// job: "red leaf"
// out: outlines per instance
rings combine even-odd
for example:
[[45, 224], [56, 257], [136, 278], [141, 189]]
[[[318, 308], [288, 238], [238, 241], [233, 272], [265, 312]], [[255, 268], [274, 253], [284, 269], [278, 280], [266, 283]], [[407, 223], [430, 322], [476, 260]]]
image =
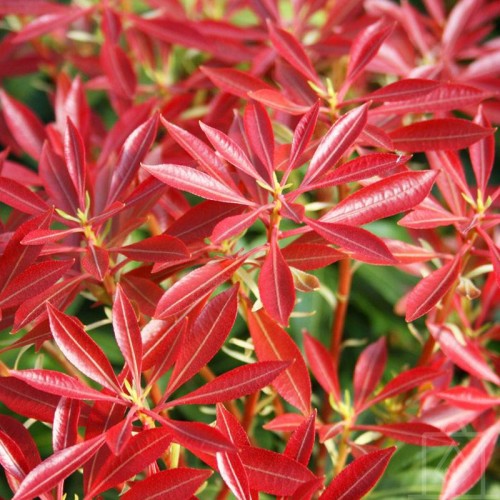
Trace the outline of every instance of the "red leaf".
[[56, 11], [64, 11], [68, 8], [64, 5], [58, 4], [52, 1], [36, 0], [24, 0], [21, 4], [17, 0], [1, 0], [0, 5], [0, 13], [6, 15], [14, 14], [35, 15], [41, 15]]
[[180, 312], [198, 302], [211, 293], [220, 285], [227, 281], [242, 264], [245, 257], [242, 258], [211, 262], [191, 272], [182, 278], [166, 291], [158, 304], [155, 315], [158, 319], [164, 319]]
[[433, 396], [444, 399], [450, 405], [465, 409], [478, 410], [485, 410], [500, 405], [500, 397], [494, 397], [483, 391], [473, 387], [465, 387], [458, 386], [434, 393]]
[[259, 491], [280, 496], [293, 494], [303, 483], [316, 479], [314, 474], [302, 464], [286, 456], [275, 452], [253, 447], [249, 447], [241, 450], [240, 455], [251, 485]]
[[158, 302], [163, 294], [163, 290], [160, 286], [146, 278], [139, 277], [126, 273], [120, 277], [120, 283], [130, 300], [137, 303], [141, 312], [149, 316], [153, 316]]
[[300, 115], [309, 110], [309, 107], [295, 103], [283, 95], [283, 93], [274, 89], [260, 89], [262, 90], [253, 91], [248, 93], [248, 97], [256, 101], [265, 106], [294, 115]]
[[121, 391], [120, 386], [112, 367], [107, 357], [98, 345], [85, 331], [81, 323], [74, 318], [66, 315], [55, 308], [49, 303], [47, 306], [51, 330], [55, 340], [61, 350], [70, 362], [86, 375], [112, 391], [119, 394]]
[[133, 260], [144, 262], [170, 262], [183, 261], [191, 256], [185, 244], [177, 238], [164, 234], [156, 236], [153, 236], [115, 250]]
[[73, 228], [61, 230], [45, 229], [36, 229], [30, 232], [22, 239], [21, 244], [24, 245], [43, 245], [47, 243], [55, 242], [64, 238], [69, 235], [83, 232], [82, 227], [77, 227]]
[[295, 242], [280, 250], [288, 265], [296, 268], [300, 270], [305, 271], [322, 268], [345, 257], [346, 255], [326, 245], [311, 243], [310, 244], [306, 243], [303, 244]]
[[457, 255], [454, 259], [421, 280], [410, 293], [407, 297], [406, 302], [406, 321], [411, 322], [429, 312], [451, 288], [458, 278], [461, 267], [461, 255]]
[[236, 319], [238, 300], [238, 287], [234, 286], [222, 292], [209, 302], [187, 332], [180, 355], [172, 372], [166, 392], [169, 394], [193, 376], [214, 357], [221, 347], [229, 333]]
[[80, 413], [80, 401], [76, 399], [70, 399], [65, 397], [61, 397], [54, 416], [52, 436], [52, 444], [54, 452], [56, 452], [74, 445], [77, 443], [78, 435], [78, 428]]
[[138, 388], [140, 388], [141, 382], [142, 360], [142, 340], [136, 314], [128, 298], [121, 287], [118, 283], [113, 305], [112, 318], [115, 337], [119, 348], [130, 370]]
[[154, 115], [145, 122], [138, 126], [126, 139], [120, 151], [116, 166], [114, 167], [106, 205], [109, 205], [120, 197], [129, 187], [133, 179], [137, 172], [141, 162], [150, 148], [155, 138], [157, 132], [158, 116]]
[[78, 195], [80, 209], [85, 210], [85, 194], [86, 172], [85, 146], [82, 137], [69, 117], [68, 116], [64, 140], [64, 155], [69, 175]]
[[77, 379], [70, 376], [64, 373], [46, 369], [29, 369], [20, 371], [14, 370], [9, 370], [11, 376], [23, 381], [38, 390], [64, 397], [80, 400], [89, 400], [94, 401], [99, 400], [125, 404], [122, 400], [118, 400], [116, 397], [105, 394], [85, 385]]
[[0, 100], [3, 110], [3, 114], [9, 130], [21, 148], [34, 158], [39, 159], [46, 136], [45, 130], [43, 124], [30, 108], [11, 97], [5, 92], [0, 89]]
[[361, 354], [356, 362], [354, 374], [354, 407], [357, 408], [362, 405], [370, 395], [374, 391], [381, 379], [387, 362], [387, 351], [385, 337], [383, 337], [366, 347]]
[[391, 132], [390, 136], [394, 144], [397, 149], [410, 152], [444, 150], [453, 150], [465, 148], [486, 137], [492, 134], [494, 129], [484, 127], [468, 120], [455, 118], [447, 118], [445, 119], [433, 119], [414, 123], [410, 125], [399, 128]]
[[364, 100], [362, 101], [384, 102], [405, 101], [409, 98], [413, 98], [420, 97], [427, 94], [441, 85], [439, 81], [415, 78], [407, 78], [384, 86], [377, 90], [354, 100], [355, 101]]
[[304, 349], [310, 368], [316, 379], [327, 394], [333, 395], [336, 401], [341, 401], [340, 388], [337, 372], [337, 367], [334, 365], [333, 358], [320, 341], [316, 339], [306, 332], [304, 335]]
[[359, 408], [359, 412], [385, 399], [392, 398], [397, 395], [401, 394], [417, 387], [443, 374], [442, 372], [426, 367], [418, 367], [416, 368], [410, 369], [398, 375], [386, 384], [382, 391]]
[[443, 488], [440, 496], [440, 500], [451, 500], [467, 492], [472, 486], [478, 482], [483, 475], [495, 449], [500, 426], [498, 422], [479, 434], [464, 447], [459, 454], [455, 457], [447, 471], [444, 482]]
[[233, 453], [216, 453], [217, 467], [221, 476], [226, 484], [236, 497], [239, 500], [252, 500], [253, 498], [250, 488], [248, 476], [239, 454]]
[[253, 203], [247, 200], [238, 192], [226, 186], [209, 175], [190, 167], [169, 164], [149, 165], [141, 164], [147, 171], [162, 182], [170, 186], [196, 195], [206, 199], [229, 203], [248, 205]]
[[366, 430], [378, 432], [388, 437], [407, 443], [425, 447], [430, 446], [449, 446], [457, 443], [438, 428], [428, 424], [415, 422], [406, 423], [400, 423], [380, 425], [359, 425], [353, 426], [353, 429], [360, 430]]
[[244, 114], [244, 127], [248, 140], [253, 151], [264, 165], [266, 170], [265, 175], [265, 179], [268, 184], [274, 186], [273, 174], [274, 170], [274, 135], [271, 122], [265, 108], [259, 103], [255, 102], [247, 105]]
[[459, 331], [455, 333], [461, 337], [458, 339], [452, 329], [446, 325], [437, 325], [430, 323], [428, 325], [429, 331], [439, 345], [444, 354], [453, 361], [456, 365], [477, 378], [487, 380], [500, 386], [500, 378], [492, 370], [485, 361], [477, 344]]
[[276, 26], [270, 21], [268, 21], [268, 28], [271, 42], [274, 48], [278, 53], [282, 57], [308, 80], [312, 81], [317, 85], [323, 86], [318, 76], [301, 43], [290, 33]]
[[260, 207], [252, 211], [226, 218], [217, 224], [211, 236], [212, 242], [216, 244], [220, 243], [225, 240], [237, 235], [241, 233], [251, 226], [258, 219], [260, 215], [267, 207]]
[[[495, 136], [492, 134], [477, 142], [470, 146], [469, 152], [478, 188], [482, 191], [483, 196], [486, 191], [493, 167], [495, 154]], [[481, 106], [474, 120], [477, 124], [487, 128], [492, 127]]]
[[316, 411], [314, 411], [292, 434], [288, 441], [284, 451], [284, 455], [289, 457], [306, 466], [307, 466], [313, 449], [315, 434]]
[[438, 173], [431, 171], [416, 171], [400, 173], [373, 183], [361, 189], [342, 201], [325, 215], [321, 219], [322, 221], [357, 225], [361, 225], [406, 211], [421, 203], [428, 195]]
[[170, 432], [165, 427], [161, 427], [142, 431], [131, 438], [122, 453], [118, 456], [111, 456], [109, 460], [103, 465], [87, 493], [87, 497], [91, 498], [96, 496], [100, 493], [127, 480], [140, 472], [157, 459], [162, 453], [166, 451], [172, 439]]
[[372, 489], [383, 474], [393, 453], [396, 451], [396, 447], [389, 448], [369, 453], [353, 461], [334, 478], [320, 497], [320, 500], [348, 500], [361, 498]]
[[35, 193], [28, 188], [16, 181], [5, 177], [0, 177], [0, 202], [4, 203], [21, 212], [29, 214], [39, 214], [47, 211], [49, 207], [46, 202]]
[[109, 255], [106, 249], [93, 243], [94, 242], [89, 241], [86, 251], [81, 262], [83, 269], [99, 281], [103, 281], [109, 270]]
[[56, 452], [36, 467], [25, 477], [15, 495], [15, 500], [31, 500], [43, 493], [47, 492], [79, 468], [95, 454], [104, 443], [104, 435], [100, 435], [96, 437]]
[[160, 498], [187, 499], [192, 497], [203, 483], [210, 477], [213, 471], [187, 468], [176, 468], [158, 472], [140, 481], [135, 481], [130, 489], [125, 494], [120, 497], [123, 500], [135, 500], [139, 498], [142, 500], [152, 500]]
[[271, 242], [269, 250], [261, 269], [258, 281], [258, 286], [261, 300], [264, 307], [270, 316], [282, 325], [288, 325], [290, 315], [295, 305], [295, 291], [292, 273], [282, 255], [275, 238]]
[[341, 90], [341, 95], [343, 95], [349, 86], [361, 73], [369, 62], [376, 54], [383, 43], [392, 32], [396, 23], [388, 23], [385, 19], [381, 19], [364, 29], [357, 35], [352, 44], [349, 55], [349, 61], [344, 85]]
[[311, 386], [307, 368], [299, 350], [286, 331], [277, 324], [263, 311], [253, 312], [248, 308], [248, 322], [258, 359], [262, 361], [269, 360], [289, 361], [294, 360], [293, 364], [288, 367], [272, 384], [284, 399], [297, 408], [305, 415], [310, 415]]
[[382, 240], [368, 231], [359, 227], [343, 224], [332, 223], [307, 219], [306, 223], [317, 233], [331, 243], [338, 245], [344, 250], [352, 254], [352, 258], [365, 262], [373, 264], [393, 264], [397, 262], [392, 255], [388, 248]]
[[444, 30], [442, 36], [442, 46], [443, 54], [446, 58], [450, 58], [454, 56], [457, 48], [457, 42], [464, 33], [471, 29], [468, 25], [471, 19], [483, 6], [482, 0], [466, 0], [456, 4], [449, 14], [445, 24]]
[[[11, 417], [1, 416], [2, 420], [0, 423], [0, 463], [6, 473], [14, 478], [20, 483], [29, 471], [29, 470], [40, 463], [40, 456], [36, 446], [28, 431], [23, 426], [24, 432], [18, 425], [22, 426], [22, 424]], [[29, 450], [27, 446], [22, 447], [25, 441], [30, 444]], [[36, 453], [31, 457], [26, 451]], [[34, 465], [29, 464], [29, 458]]]
[[267, 430], [271, 430], [279, 432], [292, 432], [296, 430], [305, 420], [304, 416], [300, 415], [296, 413], [286, 413], [278, 416], [263, 425], [263, 428]]
[[322, 139], [312, 158], [301, 186], [301, 188], [308, 186], [327, 172], [353, 147], [354, 143], [366, 124], [368, 105], [364, 104], [347, 113], [339, 118], [332, 126]]
[[12, 279], [4, 289], [0, 295], [0, 307], [4, 308], [19, 304], [26, 300], [39, 294], [59, 280], [72, 265], [75, 261], [73, 259], [65, 261], [46, 261], [33, 264]]
[[263, 361], [242, 366], [221, 374], [214, 379], [203, 386], [175, 400], [168, 402], [164, 407], [170, 407], [185, 404], [214, 404], [220, 402], [236, 399], [246, 395], [251, 394], [260, 390], [271, 383], [283, 370], [290, 365], [290, 362], [274, 361]]
[[111, 92], [115, 93], [119, 96], [125, 99], [132, 99], [136, 91], [137, 83], [137, 77], [133, 67], [125, 51], [117, 44], [113, 43], [109, 40], [105, 40], [100, 49], [100, 54], [101, 66], [104, 73], [109, 81]]
[[258, 91], [262, 89], [267, 89], [271, 91], [272, 87], [262, 80], [257, 78], [251, 74], [246, 72], [231, 68], [213, 68], [205, 66], [201, 66], [201, 71], [208, 76], [217, 87], [225, 92], [233, 94], [244, 99], [248, 99], [248, 92], [254, 91]]

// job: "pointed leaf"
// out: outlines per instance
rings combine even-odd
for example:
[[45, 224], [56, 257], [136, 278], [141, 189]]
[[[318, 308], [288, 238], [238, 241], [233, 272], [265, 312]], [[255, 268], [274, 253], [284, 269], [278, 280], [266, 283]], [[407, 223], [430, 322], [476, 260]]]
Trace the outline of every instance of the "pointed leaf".
[[209, 478], [212, 473], [210, 470], [203, 470], [187, 468], [176, 468], [158, 472], [140, 481], [134, 481], [131, 488], [125, 494], [120, 497], [123, 500], [134, 500], [139, 498], [142, 500], [154, 500], [160, 498], [169, 498], [176, 499], [191, 498], [205, 481]]
[[344, 250], [352, 254], [352, 257], [361, 261], [374, 264], [394, 264], [396, 261], [388, 248], [382, 240], [368, 231], [358, 227], [345, 224], [339, 224], [307, 219], [306, 222], [314, 231], [331, 243], [338, 245]]
[[328, 351], [319, 340], [316, 339], [306, 332], [304, 335], [304, 349], [310, 368], [316, 379], [327, 394], [333, 395], [336, 401], [341, 401], [339, 380], [338, 379], [337, 370], [332, 357]]
[[434, 395], [445, 400], [450, 405], [465, 409], [478, 410], [485, 410], [491, 408], [500, 404], [500, 397], [495, 397], [479, 389], [472, 387], [465, 387], [457, 386], [435, 393]]
[[49, 207], [46, 202], [35, 193], [25, 186], [14, 180], [6, 177], [0, 177], [0, 202], [4, 203], [24, 213], [31, 214], [39, 214], [47, 211]]
[[305, 150], [310, 140], [315, 129], [319, 113], [319, 105], [320, 101], [318, 100], [301, 119], [295, 128], [291, 148], [287, 170], [288, 172], [297, 166], [302, 154]]
[[295, 291], [292, 273], [282, 255], [278, 245], [275, 239], [272, 239], [269, 250], [261, 269], [258, 281], [258, 285], [261, 301], [268, 314], [279, 323], [282, 325], [288, 325], [290, 315], [295, 305]]
[[190, 167], [186, 167], [181, 165], [161, 164], [157, 165], [141, 165], [151, 174], [164, 183], [170, 186], [196, 195], [206, 199], [222, 202], [249, 205], [253, 203], [244, 198], [240, 193], [229, 188], [209, 175]]
[[416, 171], [397, 174], [381, 180], [361, 189], [345, 199], [321, 218], [322, 221], [357, 225], [362, 225], [409, 210], [423, 201], [429, 193], [438, 173], [431, 171]]
[[234, 286], [222, 292], [208, 303], [187, 333], [178, 359], [170, 377], [167, 392], [170, 393], [192, 377], [216, 355], [227, 337], [236, 319], [238, 299], [238, 287]]
[[107, 357], [98, 345], [85, 331], [82, 324], [74, 318], [66, 315], [55, 308], [49, 303], [47, 306], [51, 330], [55, 340], [61, 350], [72, 364], [89, 377], [114, 392], [120, 393], [120, 386], [112, 367]]
[[96, 437], [56, 452], [32, 470], [29, 473], [22, 482], [14, 497], [17, 500], [30, 500], [51, 489], [79, 468], [93, 456], [104, 443], [104, 435], [100, 435]]
[[78, 434], [78, 426], [80, 414], [80, 402], [79, 400], [62, 397], [59, 402], [54, 417], [52, 437], [52, 444], [54, 452], [56, 452], [73, 445], [77, 444]]
[[[478, 187], [484, 195], [486, 191], [488, 183], [490, 178], [494, 163], [495, 151], [495, 135], [490, 135], [472, 145], [471, 144], [469, 151], [473, 169], [477, 184]], [[490, 128], [491, 125], [482, 107], [481, 106], [474, 120], [474, 122], [486, 128]]]
[[216, 405], [216, 426], [221, 432], [224, 435], [234, 444], [239, 448], [250, 446], [250, 441], [248, 436], [238, 419], [231, 413], [220, 403]]
[[228, 259], [221, 261], [212, 262], [191, 272], [182, 278], [169, 289], [165, 293], [158, 304], [155, 316], [160, 319], [165, 319], [193, 305], [194, 301], [198, 302], [211, 293], [220, 285], [227, 281], [242, 264], [244, 258], [237, 259]]
[[119, 348], [131, 372], [137, 387], [140, 387], [141, 374], [142, 368], [142, 339], [136, 314], [128, 298], [118, 283], [113, 306], [113, 311], [112, 318], [115, 337]]
[[144, 430], [131, 438], [123, 452], [118, 456], [112, 456], [104, 465], [100, 470], [93, 483], [89, 492], [87, 492], [87, 497], [91, 498], [108, 489], [123, 482], [139, 473], [158, 458], [160, 455], [166, 451], [172, 439], [170, 432], [164, 427], [150, 429]]
[[282, 92], [274, 89], [260, 89], [262, 90], [253, 91], [248, 93], [248, 97], [258, 102], [263, 105], [279, 111], [294, 115], [301, 115], [309, 109], [308, 107], [294, 102], [284, 96]]
[[499, 424], [498, 422], [479, 434], [465, 446], [452, 462], [445, 476], [443, 488], [440, 496], [440, 500], [451, 500], [465, 493], [477, 483], [483, 475], [493, 455], [499, 432]]
[[305, 176], [301, 188], [309, 185], [326, 173], [353, 147], [356, 140], [366, 124], [368, 105], [364, 104], [341, 116], [332, 126], [322, 139], [312, 158]]
[[308, 465], [314, 445], [315, 432], [316, 410], [293, 432], [287, 443], [287, 444], [283, 454], [306, 466]]
[[185, 404], [210, 404], [237, 399], [241, 397], [258, 391], [269, 384], [285, 369], [290, 365], [290, 362], [274, 361], [263, 361], [239, 367], [220, 375], [200, 388], [166, 404], [166, 407], [170, 407]]
[[[455, 363], [459, 367], [477, 378], [487, 380], [500, 386], [500, 379], [487, 364], [482, 355], [480, 348], [473, 340], [468, 338], [460, 332], [455, 332], [445, 324], [443, 325], [436, 325], [429, 322], [428, 327], [431, 334], [439, 345], [444, 354]], [[461, 338], [456, 338], [458, 334]]]
[[100, 60], [102, 69], [109, 82], [112, 92], [124, 99], [132, 99], [136, 91], [137, 85], [137, 77], [131, 62], [126, 53], [119, 45], [112, 42], [106, 38], [100, 49]]
[[85, 209], [85, 194], [86, 172], [85, 146], [82, 137], [69, 117], [68, 116], [64, 140], [64, 151], [65, 159], [69, 175], [76, 190], [79, 200], [81, 210]]
[[241, 233], [251, 226], [258, 219], [260, 215], [267, 208], [261, 207], [252, 211], [226, 218], [218, 223], [214, 229], [211, 238], [212, 242], [216, 244], [220, 243], [225, 240], [237, 235]]
[[394, 130], [390, 134], [394, 147], [400, 150], [409, 152], [463, 149], [492, 134], [494, 129], [484, 127], [468, 120], [455, 118], [440, 119], [438, 118], [414, 123]]
[[284, 399], [297, 408], [305, 415], [310, 415], [311, 387], [310, 380], [307, 369], [301, 353], [288, 334], [263, 311], [253, 312], [248, 309], [248, 319], [250, 332], [254, 343], [258, 359], [262, 361], [269, 360], [295, 361], [284, 372], [274, 380], [273, 385]]
[[305, 271], [319, 269], [344, 258], [346, 255], [326, 245], [311, 243], [310, 244], [306, 243], [303, 244], [294, 242], [281, 250], [282, 255], [289, 266]]
[[440, 82], [432, 80], [415, 78], [407, 78], [384, 86], [375, 91], [354, 100], [356, 101], [361, 100], [365, 101], [382, 102], [405, 101], [410, 98], [420, 97], [427, 94], [440, 86]]
[[218, 471], [226, 484], [238, 500], [252, 500], [253, 498], [250, 489], [248, 476], [239, 454], [233, 453], [217, 453], [216, 456]]
[[144, 239], [138, 242], [117, 249], [118, 252], [133, 260], [144, 262], [170, 262], [181, 261], [189, 258], [190, 254], [185, 244], [177, 238], [163, 234]]
[[354, 407], [356, 408], [363, 404], [377, 386], [381, 379], [386, 365], [387, 357], [387, 351], [385, 338], [383, 337], [371, 344], [363, 350], [356, 363], [354, 374]]
[[365, 495], [372, 489], [383, 474], [391, 457], [397, 448], [394, 447], [389, 448], [369, 453], [353, 461], [334, 478], [320, 497], [320, 500], [348, 500], [361, 498]]
[[461, 267], [461, 256], [457, 255], [453, 260], [447, 263], [421, 280], [410, 293], [406, 300], [406, 321], [410, 322], [422, 316], [431, 310], [451, 288], [458, 278]]
[[106, 249], [97, 245], [90, 241], [81, 262], [83, 269], [99, 281], [103, 281], [106, 275], [109, 271], [109, 255]]

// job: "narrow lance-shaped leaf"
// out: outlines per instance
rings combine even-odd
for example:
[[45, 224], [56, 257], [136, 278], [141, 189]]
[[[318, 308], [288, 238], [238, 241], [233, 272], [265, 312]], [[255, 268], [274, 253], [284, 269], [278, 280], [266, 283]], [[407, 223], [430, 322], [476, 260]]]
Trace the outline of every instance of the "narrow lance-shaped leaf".
[[137, 85], [137, 77], [130, 60], [126, 53], [119, 45], [106, 39], [101, 46], [100, 53], [101, 65], [103, 72], [109, 81], [111, 87], [110, 91], [125, 99], [132, 99], [135, 93]]
[[118, 283], [113, 305], [112, 318], [115, 337], [119, 348], [131, 372], [136, 384], [136, 388], [140, 391], [141, 383], [142, 357], [142, 340], [136, 314], [128, 298], [121, 287]]
[[210, 301], [200, 314], [186, 335], [181, 352], [172, 372], [168, 385], [167, 393], [171, 393], [195, 374], [213, 358], [224, 342], [236, 319], [237, 309], [238, 286], [234, 286], [222, 292]]
[[233, 203], [247, 205], [252, 205], [253, 203], [245, 198], [238, 192], [226, 186], [209, 175], [190, 167], [179, 165], [164, 164], [154, 165], [146, 165], [141, 165], [151, 174], [164, 183], [174, 188], [189, 192], [200, 197], [211, 200], [228, 203]]
[[284, 96], [282, 92], [274, 89], [261, 89], [261, 90], [249, 92], [247, 96], [263, 105], [279, 111], [294, 115], [301, 115], [308, 110], [308, 106], [296, 103]]
[[116, 249], [120, 253], [131, 259], [141, 262], [171, 262], [186, 260], [190, 255], [186, 246], [180, 239], [163, 234], [144, 239], [138, 242]]
[[260, 207], [256, 209], [237, 215], [226, 218], [218, 223], [217, 224], [212, 234], [211, 239], [216, 244], [239, 234], [249, 228], [258, 219], [260, 214], [268, 208], [265, 207]]
[[205, 481], [210, 477], [213, 471], [187, 468], [176, 468], [174, 469], [164, 470], [152, 475], [141, 481], [134, 481], [131, 487], [125, 494], [120, 497], [123, 500], [135, 500], [139, 498], [142, 500], [152, 500], [160, 498], [174, 498], [178, 499], [185, 498], [191, 498]]
[[62, 480], [66, 478], [91, 458], [99, 449], [103, 445], [105, 440], [104, 435], [100, 435], [96, 437], [56, 452], [33, 469], [25, 478], [22, 482], [14, 497], [17, 500], [30, 500], [50, 490]]
[[307, 466], [313, 449], [315, 434], [316, 410], [306, 419], [305, 419], [293, 433], [288, 441], [283, 454], [306, 466]]
[[25, 186], [15, 180], [5, 177], [0, 177], [0, 202], [4, 203], [15, 209], [27, 214], [39, 214], [42, 212], [46, 212], [49, 207], [45, 201], [38, 195]]
[[409, 152], [463, 149], [492, 134], [494, 129], [484, 127], [468, 120], [456, 118], [452, 118], [442, 119], [438, 118], [414, 123], [394, 130], [390, 134], [394, 147], [400, 150]]
[[290, 362], [274, 361], [264, 361], [246, 365], [236, 368], [218, 376], [214, 379], [203, 386], [175, 400], [169, 402], [164, 406], [169, 407], [184, 404], [214, 404], [220, 402], [236, 399], [241, 397], [258, 391], [269, 384], [285, 369], [290, 365]]
[[70, 177], [75, 188], [79, 199], [80, 209], [85, 210], [85, 195], [86, 169], [85, 146], [82, 137], [69, 117], [68, 116], [64, 140], [64, 153], [67, 167]]
[[79, 400], [62, 397], [60, 400], [54, 416], [52, 440], [53, 449], [55, 452], [76, 444], [78, 437], [78, 426], [80, 414], [80, 402]]
[[160, 456], [164, 452], [166, 451], [172, 439], [172, 437], [168, 429], [164, 427], [159, 427], [142, 431], [130, 439], [124, 451], [118, 456], [111, 456], [100, 470], [93, 483], [86, 497], [91, 498], [95, 497], [102, 492], [129, 479], [143, 470]]
[[393, 447], [368, 453], [355, 460], [346, 467], [334, 478], [320, 497], [320, 500], [350, 500], [356, 498], [361, 498], [369, 492], [375, 485], [383, 474], [396, 448]]
[[485, 410], [500, 405], [500, 397], [493, 396], [479, 389], [472, 387], [468, 387], [456, 386], [436, 393], [433, 395], [444, 400], [449, 404], [456, 407], [461, 408], [475, 410]]
[[107, 357], [98, 345], [84, 330], [80, 322], [73, 318], [64, 314], [56, 309], [50, 304], [47, 305], [51, 330], [55, 340], [61, 350], [71, 363], [81, 371], [92, 379], [114, 392], [120, 393], [120, 386], [112, 367]]
[[423, 201], [429, 193], [438, 173], [431, 171], [417, 171], [415, 172], [406, 172], [394, 175], [376, 182], [359, 190], [342, 201], [321, 218], [322, 221], [356, 225], [362, 225], [409, 210]]
[[300, 241], [291, 244], [280, 250], [288, 265], [303, 271], [307, 271], [322, 268], [346, 257], [346, 255], [324, 244], [308, 243], [300, 243]]
[[86, 251], [82, 258], [81, 263], [83, 269], [99, 281], [105, 280], [104, 279], [109, 270], [109, 255], [107, 249], [103, 248], [102, 246], [96, 245], [91, 241], [89, 241]]
[[354, 374], [354, 406], [356, 408], [363, 404], [371, 393], [374, 391], [381, 379], [386, 365], [387, 357], [387, 352], [385, 338], [383, 337], [371, 344], [363, 350], [356, 363]]
[[323, 138], [320, 143], [312, 158], [305, 176], [301, 188], [309, 185], [326, 173], [332, 168], [353, 145], [366, 124], [367, 116], [368, 104], [364, 104], [345, 114], [337, 120]]
[[413, 78], [407, 78], [402, 80], [386, 85], [379, 89], [356, 99], [353, 101], [364, 101], [383, 102], [404, 101], [409, 98], [419, 97], [425, 95], [440, 86], [440, 82], [432, 80]]
[[[483, 195], [485, 194], [488, 182], [490, 178], [494, 163], [495, 149], [495, 135], [490, 135], [470, 146], [469, 151], [473, 169], [477, 184]], [[474, 120], [475, 123], [486, 128], [490, 128], [491, 125], [482, 107], [481, 106]]]
[[454, 459], [450, 465], [445, 476], [444, 483], [440, 498], [442, 500], [451, 500], [465, 493], [479, 481], [483, 475], [491, 459], [494, 452], [500, 428], [499, 422], [480, 433], [466, 445]]
[[270, 316], [282, 325], [288, 325], [289, 319], [295, 305], [295, 291], [292, 273], [282, 255], [275, 238], [272, 238], [269, 251], [262, 266], [258, 280], [258, 284], [261, 300], [264, 307]]
[[238, 500], [252, 500], [253, 498], [247, 473], [239, 454], [235, 453], [224, 453], [220, 452], [216, 454], [217, 467], [221, 476], [226, 484]]
[[250, 332], [254, 343], [258, 359], [262, 361], [269, 360], [294, 360], [293, 364], [288, 367], [283, 373], [274, 380], [273, 385], [281, 396], [305, 415], [310, 415], [311, 386], [307, 368], [299, 349], [286, 332], [262, 310], [253, 313], [248, 307], [248, 319]]
[[[18, 443], [0, 426], [0, 464], [3, 468], [4, 472], [19, 482], [21, 482], [29, 471], [30, 467], [25, 456]], [[35, 449], [38, 453], [38, 450], [35, 445]]]
[[458, 278], [461, 267], [461, 255], [457, 255], [453, 260], [447, 263], [421, 280], [410, 293], [407, 297], [406, 302], [406, 321], [410, 322], [422, 316], [431, 310], [451, 288]]

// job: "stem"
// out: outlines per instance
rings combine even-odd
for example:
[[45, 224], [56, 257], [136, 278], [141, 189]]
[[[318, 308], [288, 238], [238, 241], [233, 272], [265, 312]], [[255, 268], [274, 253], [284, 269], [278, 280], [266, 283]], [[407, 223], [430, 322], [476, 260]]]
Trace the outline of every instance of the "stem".
[[259, 396], [259, 391], [248, 396], [245, 401], [244, 413], [241, 421], [241, 425], [248, 434], [248, 432], [254, 417], [255, 409]]

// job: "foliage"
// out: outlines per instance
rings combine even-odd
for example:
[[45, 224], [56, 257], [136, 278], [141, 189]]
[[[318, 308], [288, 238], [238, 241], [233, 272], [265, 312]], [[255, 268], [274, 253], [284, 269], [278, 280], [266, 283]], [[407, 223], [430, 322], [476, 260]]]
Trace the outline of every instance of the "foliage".
[[415, 493], [418, 456], [445, 457], [449, 465], [438, 480], [441, 500], [462, 496], [486, 475], [498, 435], [498, 307], [500, 296], [499, 189], [494, 186], [495, 124], [500, 123], [500, 50], [494, 27], [500, 4], [493, 0], [394, 2], [388, 0], [304, 1], [79, 0], [57, 3], [50, 0], [0, 1], [2, 37], [0, 43], [0, 203], [0, 326], [2, 333], [0, 372], [0, 462], [4, 468], [5, 493], [18, 500], [60, 498], [73, 492], [85, 498], [224, 498], [253, 499], [271, 494], [279, 498], [357, 499], [369, 493], [382, 478], [372, 497]]

